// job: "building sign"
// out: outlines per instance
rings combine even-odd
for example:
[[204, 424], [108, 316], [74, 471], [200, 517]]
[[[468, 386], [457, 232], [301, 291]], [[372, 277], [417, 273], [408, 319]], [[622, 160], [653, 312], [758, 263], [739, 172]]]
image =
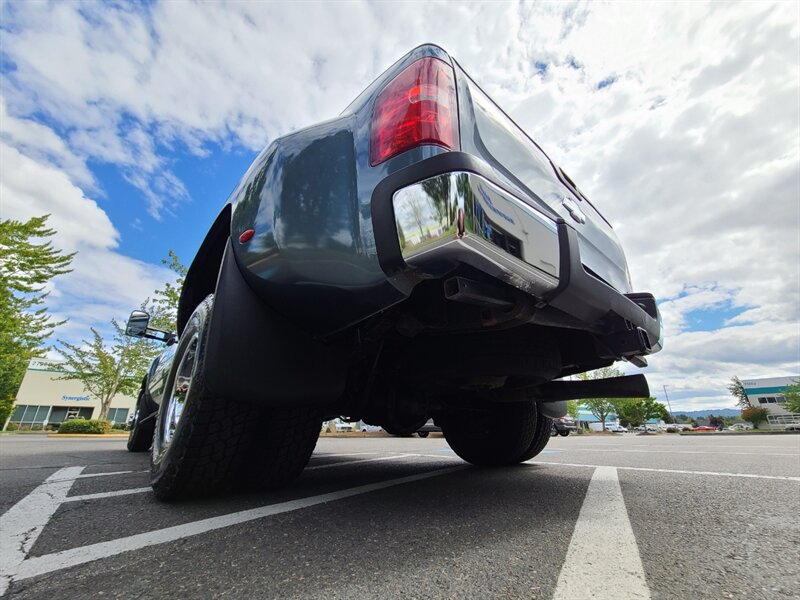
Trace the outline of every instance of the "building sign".
[[78, 396], [62, 395], [62, 401], [72, 402], [73, 401], [79, 402], [82, 401], [90, 401], [90, 396], [86, 395], [87, 396]]
[[35, 358], [30, 360], [28, 367], [29, 370], [48, 371], [55, 371], [64, 372], [64, 363], [61, 361], [52, 360], [40, 358]]

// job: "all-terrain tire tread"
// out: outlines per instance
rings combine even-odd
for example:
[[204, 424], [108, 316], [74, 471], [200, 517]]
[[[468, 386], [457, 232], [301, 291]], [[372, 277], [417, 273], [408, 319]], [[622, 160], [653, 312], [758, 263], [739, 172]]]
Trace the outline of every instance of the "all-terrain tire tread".
[[489, 423], [485, 420], [484, 411], [464, 411], [455, 418], [451, 417], [443, 419], [443, 433], [452, 450], [465, 461], [477, 466], [503, 466], [519, 463], [521, 458], [530, 448], [536, 431], [538, 407], [532, 403], [517, 403], [513, 404], [499, 404], [494, 407], [494, 415]]

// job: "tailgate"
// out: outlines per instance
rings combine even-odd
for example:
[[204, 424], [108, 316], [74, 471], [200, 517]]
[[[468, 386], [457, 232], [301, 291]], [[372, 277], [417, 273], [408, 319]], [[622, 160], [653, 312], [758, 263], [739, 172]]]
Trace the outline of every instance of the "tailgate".
[[626, 260], [617, 236], [610, 225], [595, 208], [577, 189], [568, 185], [570, 181], [562, 174], [557, 173], [555, 166], [533, 140], [525, 134], [459, 66], [455, 64], [458, 92], [461, 143], [462, 151], [478, 156], [492, 166], [501, 180], [524, 201], [548, 212], [555, 212], [577, 231], [583, 265], [590, 272], [623, 293], [631, 292]]

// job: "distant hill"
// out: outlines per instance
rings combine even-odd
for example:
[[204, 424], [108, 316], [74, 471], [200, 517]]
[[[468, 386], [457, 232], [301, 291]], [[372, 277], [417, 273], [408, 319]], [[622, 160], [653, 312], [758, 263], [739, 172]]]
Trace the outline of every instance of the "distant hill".
[[683, 414], [692, 418], [700, 418], [707, 417], [710, 415], [726, 417], [731, 417], [740, 416], [741, 412], [741, 409], [726, 408], [722, 409], [709, 409], [692, 411], [676, 410], [673, 411], [675, 415]]

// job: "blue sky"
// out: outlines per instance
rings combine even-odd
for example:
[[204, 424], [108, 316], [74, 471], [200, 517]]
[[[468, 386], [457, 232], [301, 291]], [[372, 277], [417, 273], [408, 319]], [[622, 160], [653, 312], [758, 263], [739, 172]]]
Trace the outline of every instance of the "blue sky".
[[667, 335], [666, 346], [645, 371], [657, 396], [667, 384], [674, 409], [731, 406], [724, 384], [734, 375], [747, 378], [800, 374], [800, 326], [800, 22], [792, 3], [693, 3], [667, 4], [521, 3], [415, 4], [413, 12], [401, 3], [232, 3], [150, 2], [142, 4], [1, 2], [0, 7], [0, 211], [2, 218], [22, 218], [49, 212], [58, 231], [57, 245], [79, 253], [73, 274], [54, 280], [49, 307], [58, 318], [70, 318], [56, 336], [75, 342], [113, 318], [121, 319], [171, 275], [159, 262], [172, 248], [188, 264], [225, 199], [258, 151], [277, 136], [336, 115], [389, 64], [419, 43], [434, 42], [446, 48], [579, 184], [614, 226], [627, 251], [635, 289], [654, 292], [660, 301]]
[[176, 176], [182, 181], [188, 194], [186, 201], [157, 218], [142, 213], [141, 191], [125, 180], [114, 165], [102, 164], [93, 169], [108, 197], [99, 203], [113, 222], [118, 225], [121, 234], [119, 251], [127, 255], [149, 263], [157, 263], [166, 256], [169, 249], [174, 249], [185, 264], [189, 264], [211, 224], [233, 189], [256, 155], [256, 151], [242, 147], [223, 149], [212, 143], [207, 149], [208, 155], [202, 158], [187, 156], [178, 151], [162, 151]]

